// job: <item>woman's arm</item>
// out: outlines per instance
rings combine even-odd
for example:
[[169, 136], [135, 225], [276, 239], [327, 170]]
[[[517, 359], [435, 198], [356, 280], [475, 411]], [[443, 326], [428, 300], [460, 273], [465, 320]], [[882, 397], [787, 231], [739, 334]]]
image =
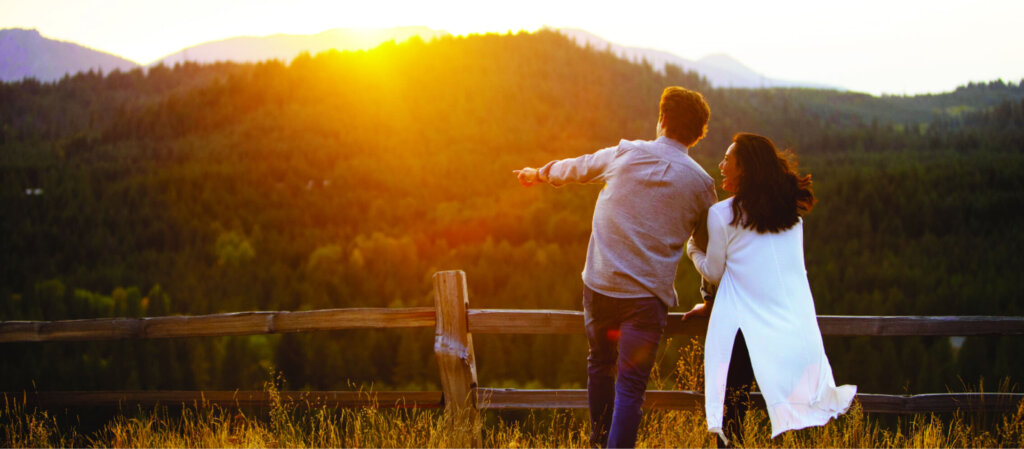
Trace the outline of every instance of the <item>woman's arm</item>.
[[698, 272], [706, 279], [715, 284], [719, 284], [725, 270], [726, 256], [726, 226], [724, 221], [714, 209], [709, 209], [707, 223], [708, 240], [706, 252], [701, 250], [692, 237], [687, 245], [687, 252]]

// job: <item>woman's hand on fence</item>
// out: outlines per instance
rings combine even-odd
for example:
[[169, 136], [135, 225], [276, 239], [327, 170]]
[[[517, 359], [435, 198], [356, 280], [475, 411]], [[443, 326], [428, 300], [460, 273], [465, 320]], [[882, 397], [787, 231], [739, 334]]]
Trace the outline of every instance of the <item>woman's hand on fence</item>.
[[689, 311], [684, 313], [682, 316], [682, 321], [692, 318], [707, 317], [710, 315], [713, 303], [698, 303]]

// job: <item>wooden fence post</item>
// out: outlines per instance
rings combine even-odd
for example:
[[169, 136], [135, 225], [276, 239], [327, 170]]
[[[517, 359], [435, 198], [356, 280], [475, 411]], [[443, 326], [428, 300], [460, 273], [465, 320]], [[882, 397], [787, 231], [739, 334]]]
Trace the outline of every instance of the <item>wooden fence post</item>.
[[438, 363], [447, 418], [454, 424], [453, 446], [482, 447], [480, 415], [477, 406], [477, 378], [472, 336], [468, 331], [468, 297], [465, 273], [460, 270], [437, 272], [433, 277], [436, 312], [436, 325], [434, 350]]

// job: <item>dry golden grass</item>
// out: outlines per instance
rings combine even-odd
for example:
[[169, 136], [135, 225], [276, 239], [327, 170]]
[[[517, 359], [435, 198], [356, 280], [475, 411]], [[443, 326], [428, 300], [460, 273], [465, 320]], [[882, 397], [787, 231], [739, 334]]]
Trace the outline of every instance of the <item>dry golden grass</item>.
[[[460, 447], [468, 445], [452, 428], [452, 422], [441, 410], [376, 408], [340, 409], [296, 407], [282, 402], [273, 382], [265, 386], [274, 400], [268, 411], [252, 412], [214, 407], [203, 408], [183, 407], [174, 412], [162, 407], [120, 414], [97, 430], [82, 434], [70, 424], [62, 423], [46, 411], [25, 408], [24, 402], [6, 402], [0, 410], [0, 447], [379, 447], [384, 448], [417, 447]], [[1015, 412], [1004, 415], [969, 415], [960, 413], [950, 416], [923, 414], [895, 419], [866, 416], [857, 404], [846, 414], [824, 426], [789, 432], [771, 440], [769, 422], [764, 410], [750, 409], [743, 428], [745, 447], [870, 447], [905, 448], [986, 447], [1024, 447], [1024, 402]], [[481, 433], [483, 446], [506, 448], [551, 447], [588, 448], [588, 425], [585, 411], [537, 411], [524, 415], [486, 412]], [[645, 414], [638, 441], [638, 447], [714, 447], [713, 435], [707, 432], [702, 411], [653, 411]], [[663, 388], [669, 385], [682, 389], [697, 389], [702, 384], [699, 346], [691, 345], [683, 354], [670, 382], [657, 375], [654, 382]]]
[[[84, 435], [62, 425], [44, 411], [26, 410], [17, 404], [7, 404], [0, 413], [1, 445], [5, 447], [345, 447], [451, 447], [465, 444], [450, 429], [449, 422], [441, 411], [433, 410], [367, 408], [359, 409], [294, 409], [278, 406], [259, 416], [247, 415], [238, 411], [218, 408], [184, 408], [173, 414], [162, 408], [116, 417], [97, 431]], [[960, 413], [944, 420], [934, 415], [915, 415], [888, 427], [864, 415], [858, 405], [845, 415], [825, 426], [787, 433], [770, 440], [769, 423], [763, 411], [751, 410], [744, 429], [746, 447], [907, 447], [1024, 447], [1024, 403], [1015, 413], [989, 420], [988, 426], [981, 426]], [[487, 447], [522, 448], [527, 447], [587, 447], [587, 422], [582, 412], [536, 412], [524, 420], [507, 421], [492, 415], [483, 430], [483, 445]], [[703, 416], [700, 412], [673, 411], [648, 413], [643, 422], [638, 443], [639, 447], [710, 447], [714, 445], [713, 437], [706, 432]]]
[[[306, 447], [458, 447], [466, 444], [450, 431], [449, 422], [439, 410], [402, 410], [371, 408], [334, 410], [325, 408], [309, 410], [285, 409], [272, 410], [269, 416], [249, 416], [234, 410], [215, 408], [185, 408], [173, 415], [163, 408], [139, 413], [135, 417], [118, 416], [97, 431], [86, 435], [61, 427], [47, 412], [26, 410], [8, 404], [0, 415], [3, 437], [0, 444], [5, 447]], [[877, 447], [910, 448], [979, 447], [1021, 447], [1024, 443], [1024, 409], [1023, 405], [1016, 413], [1004, 416], [988, 428], [978, 427], [960, 414], [944, 420], [932, 415], [916, 415], [888, 428], [863, 415], [858, 407], [826, 426], [787, 433], [770, 440], [767, 417], [760, 411], [750, 411], [745, 430], [745, 447]], [[520, 448], [533, 447], [587, 447], [587, 423], [582, 413], [566, 412], [534, 413], [525, 420], [507, 421], [491, 416], [494, 423], [483, 428], [484, 447]], [[713, 437], [706, 432], [702, 413], [674, 411], [648, 413], [643, 422], [638, 447], [714, 447]]]

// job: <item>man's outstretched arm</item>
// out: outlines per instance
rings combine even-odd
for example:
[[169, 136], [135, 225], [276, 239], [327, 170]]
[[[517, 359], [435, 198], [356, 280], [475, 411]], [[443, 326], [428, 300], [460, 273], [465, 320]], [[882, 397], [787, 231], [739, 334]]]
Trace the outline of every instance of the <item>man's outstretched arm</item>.
[[518, 181], [524, 186], [528, 187], [538, 182], [547, 182], [546, 177], [542, 176], [540, 170], [532, 167], [524, 167], [523, 169], [517, 170], [513, 170], [513, 172], [517, 177]]
[[540, 168], [525, 167], [522, 169], [513, 171], [522, 185], [531, 186], [538, 182], [548, 183], [556, 187], [569, 183], [583, 183], [604, 182], [608, 167], [614, 159], [619, 146], [603, 149], [591, 154], [587, 154], [579, 157], [549, 162]]

